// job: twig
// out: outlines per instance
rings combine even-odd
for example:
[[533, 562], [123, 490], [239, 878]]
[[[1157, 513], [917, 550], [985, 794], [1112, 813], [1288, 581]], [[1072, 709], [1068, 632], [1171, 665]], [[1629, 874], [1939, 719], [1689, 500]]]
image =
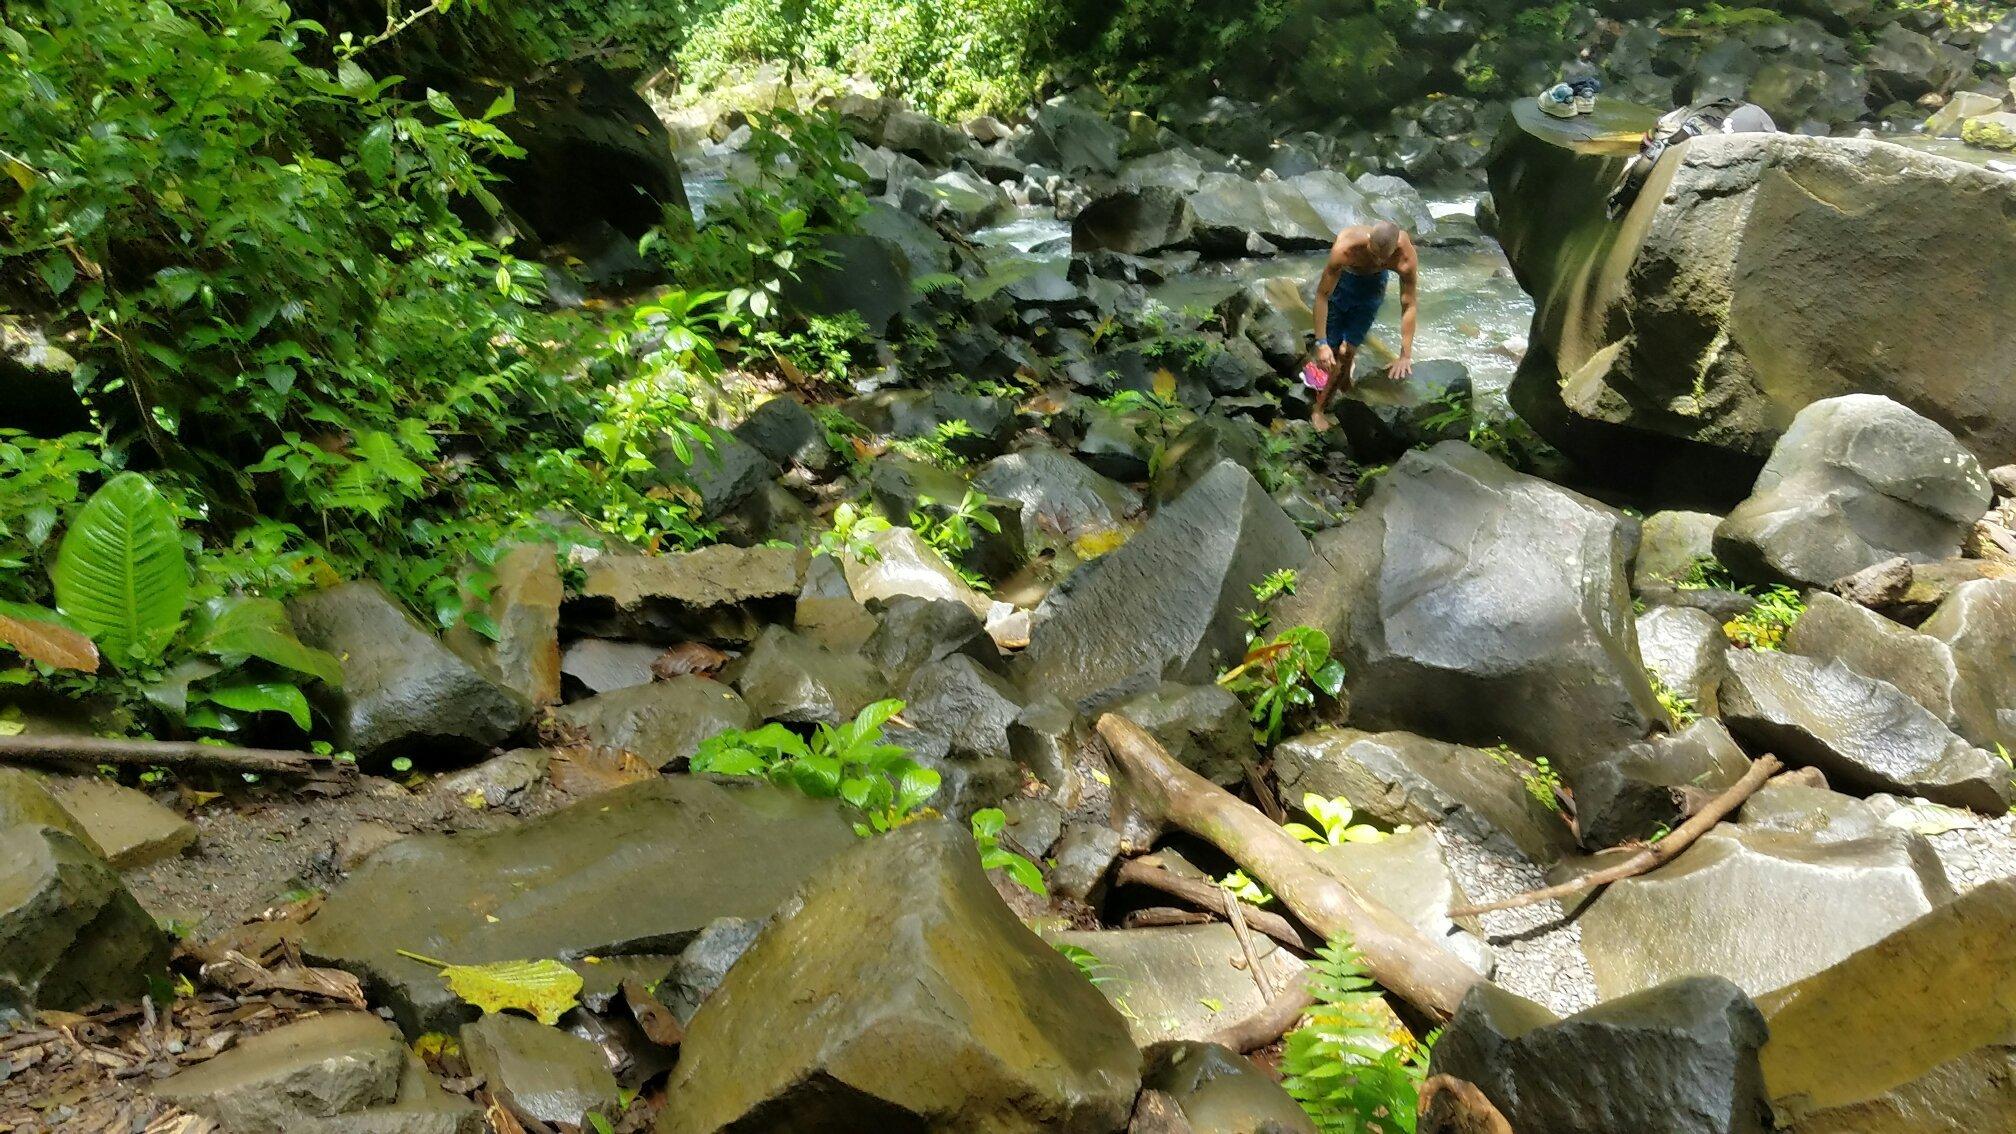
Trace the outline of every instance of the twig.
[[1545, 888], [1493, 903], [1462, 907], [1449, 911], [1452, 918], [1468, 917], [1488, 912], [1525, 907], [1573, 895], [1650, 871], [1670, 861], [1754, 794], [1782, 765], [1774, 756], [1767, 754], [1757, 759], [1743, 777], [1665, 837], [1615, 866], [1593, 872], [1566, 883]]
[[1240, 901], [1228, 891], [1223, 894], [1224, 906], [1235, 935], [1242, 949], [1250, 975], [1254, 980], [1264, 1000], [1272, 1000], [1277, 993], [1271, 979], [1264, 969], [1242, 912]]
[[[1226, 891], [1211, 883], [1183, 877], [1140, 859], [1122, 862], [1116, 877], [1119, 882], [1147, 886], [1214, 912], [1222, 910], [1221, 897]], [[1256, 907], [1241, 904], [1241, 912], [1250, 927], [1282, 943], [1305, 953], [1309, 951], [1309, 944], [1287, 919]]]
[[47, 735], [0, 736], [0, 763], [75, 763], [202, 768], [280, 776], [348, 779], [357, 775], [353, 766], [302, 751], [210, 745], [195, 742]]
[[1314, 1003], [1306, 970], [1290, 978], [1287, 986], [1253, 1015], [1222, 1028], [1208, 1037], [1209, 1041], [1242, 1053], [1253, 1051], [1270, 1045], [1285, 1035]]

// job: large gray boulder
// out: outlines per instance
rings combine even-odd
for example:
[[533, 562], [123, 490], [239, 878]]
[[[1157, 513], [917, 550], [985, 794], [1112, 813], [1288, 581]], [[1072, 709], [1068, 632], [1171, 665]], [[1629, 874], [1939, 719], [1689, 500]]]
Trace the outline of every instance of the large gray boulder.
[[1626, 995], [1681, 977], [1703, 973], [1726, 977], [1755, 996], [1811, 976], [1953, 897], [1951, 886], [1925, 838], [1884, 824], [1868, 804], [1820, 789], [1775, 785], [1757, 793], [1738, 822], [1715, 827], [1661, 869], [1613, 884], [1581, 915], [1582, 943], [1600, 994], [1606, 998]]
[[1864, 793], [1887, 791], [1996, 814], [2008, 811], [2011, 795], [2009, 766], [1954, 734], [1940, 720], [1889, 682], [1865, 676], [1838, 661], [1826, 663], [1779, 651], [1731, 650], [1721, 697], [1722, 716], [1731, 729], [1761, 750], [1773, 752], [1792, 764], [1819, 767], [1835, 784]]
[[1956, 726], [1977, 743], [1987, 746], [2016, 744], [2016, 580], [1991, 578], [1960, 582], [1919, 629], [1949, 647], [1959, 680], [1955, 696]]
[[419, 764], [440, 764], [453, 757], [472, 754], [504, 740], [529, 721], [532, 704], [484, 675], [442, 643], [373, 582], [352, 582], [298, 596], [289, 605], [290, 617], [302, 642], [334, 654], [341, 662], [344, 680], [339, 688], [317, 683], [312, 695], [332, 723], [336, 745], [364, 757], [407, 754]]
[[1771, 1032], [1761, 1055], [1764, 1075], [1780, 1128], [1799, 1134], [1922, 1134], [1929, 1131], [1986, 1131], [2016, 1128], [2016, 1002], [2007, 994], [2009, 973], [2016, 968], [2016, 880], [2003, 879], [1972, 890], [1813, 976], [1758, 998]]
[[766, 918], [813, 869], [857, 841], [834, 805], [765, 786], [727, 787], [683, 776], [646, 781], [597, 795], [524, 825], [478, 834], [410, 837], [375, 853], [335, 891], [302, 936], [306, 956], [358, 974], [376, 1003], [387, 1005], [408, 1034], [453, 1029], [476, 1014], [447, 990], [435, 968], [398, 954], [400, 949], [466, 964], [548, 957], [575, 962], [590, 954], [673, 953], [715, 918]]
[[1072, 222], [1072, 251], [1080, 254], [1103, 251], [1142, 256], [1185, 245], [1191, 238], [1196, 219], [1186, 196], [1174, 189], [1155, 186], [1137, 189], [1118, 189], [1091, 202]]
[[1579, 495], [1510, 470], [1465, 444], [1448, 442], [1406, 455], [1381, 482], [1371, 501], [1342, 526], [1317, 536], [1317, 559], [1295, 594], [1278, 602], [1275, 624], [1323, 628], [1346, 667], [1353, 724], [1372, 730], [1407, 730], [1446, 740], [1487, 745], [1503, 741], [1573, 774], [1647, 734], [1663, 718], [1639, 658], [1626, 580], [1627, 529], [1620, 514]]
[[1620, 222], [1605, 216], [1604, 200], [1654, 112], [1607, 99], [1596, 115], [1561, 122], [1522, 99], [1507, 117], [1489, 167], [1500, 240], [1524, 289], [1538, 302], [1529, 347], [1509, 394], [1516, 410], [1548, 439], [1588, 461], [1591, 474], [1637, 484], [1655, 470], [1731, 488], [1810, 402], [1856, 391], [1887, 395], [1945, 427], [1982, 459], [2000, 460], [2016, 449], [2016, 413], [2006, 376], [2016, 369], [2016, 338], [2006, 334], [2000, 297], [2016, 283], [2016, 182], [1979, 167], [1878, 141], [1775, 134], [1713, 135], [1689, 141], [1668, 154]]
[[1993, 499], [1982, 465], [1943, 428], [1888, 398], [1869, 394], [1852, 394], [1813, 402], [1801, 409], [1773, 450], [1750, 496], [1724, 519], [1715, 534], [1716, 555], [1741, 577], [1822, 586], [1900, 555], [1916, 563], [1952, 559]]
[[[1969, 742], [1985, 748], [2010, 737], [1998, 721], [1995, 688], [1976, 683], [1948, 642], [1931, 633], [1906, 627], [1863, 606], [1822, 591], [1810, 596], [1806, 611], [1785, 635], [1784, 650], [1822, 662], [1837, 662], [1862, 675], [1892, 684]], [[1972, 603], [1958, 592], [1941, 607], [1951, 612], [1936, 625], [1948, 631], [1969, 620], [1960, 613]], [[1981, 580], [1961, 587], [1975, 597], [1993, 593], [2001, 581]], [[2002, 622], [1997, 618], [1973, 622], [1976, 628]]]
[[101, 1001], [134, 1002], [149, 992], [151, 982], [165, 979], [170, 942], [96, 850], [63, 830], [30, 822], [0, 829], [0, 1019], [41, 1010], [75, 1010]]
[[1025, 689], [1038, 689], [1068, 701], [1083, 701], [1114, 692], [1138, 692], [1166, 680], [1205, 682], [1245, 650], [1243, 613], [1253, 606], [1251, 587], [1279, 568], [1300, 568], [1308, 556], [1308, 542], [1247, 471], [1229, 461], [1219, 465], [1158, 514], [1127, 544], [1075, 572], [1043, 605], [1029, 647], [1018, 657], [1016, 674]]
[[1027, 930], [995, 893], [965, 832], [950, 823], [929, 820], [860, 843], [810, 880], [792, 907], [767, 926], [691, 1020], [656, 1128], [660, 1134], [702, 1134], [746, 1130], [904, 1130], [935, 1134], [959, 1131], [1110, 1134], [1125, 1125], [1139, 1085], [1139, 1056], [1122, 1018], [1065, 958]]
[[1116, 531], [1143, 506], [1140, 494], [1127, 486], [1103, 476], [1060, 449], [1041, 444], [994, 459], [976, 473], [971, 486], [992, 498], [1018, 501], [1026, 539], [1070, 542], [1083, 535]]
[[1015, 156], [1024, 162], [1046, 166], [1070, 175], [1110, 175], [1118, 169], [1125, 133], [1096, 112], [1064, 96], [1043, 104], [1031, 119], [1029, 129], [1016, 146]]
[[1481, 750], [1435, 741], [1406, 732], [1371, 733], [1352, 729], [1328, 729], [1284, 740], [1272, 752], [1284, 799], [1294, 805], [1306, 793], [1345, 800], [1368, 819], [1387, 825], [1446, 825], [1476, 841], [1542, 864], [1550, 864], [1573, 849], [1574, 837], [1562, 819], [1527, 792], [1520, 775], [1509, 763]]
[[1615, 999], [1564, 1019], [1487, 981], [1472, 987], [1434, 1049], [1429, 1072], [1474, 1083], [1518, 1131], [1575, 1134], [1765, 1134], [1772, 1126], [1757, 1055], [1768, 1033], [1762, 1015], [1744, 992], [1726, 980], [1695, 975]]
[[702, 742], [719, 733], [752, 727], [758, 720], [745, 702], [729, 686], [701, 677], [683, 674], [663, 682], [653, 682], [617, 689], [581, 700], [554, 711], [554, 719], [566, 730], [599, 749], [630, 752], [652, 767], [660, 769], [692, 756]]
[[836, 653], [782, 626], [771, 626], [764, 631], [748, 653], [730, 665], [722, 676], [739, 691], [753, 713], [762, 720], [836, 724], [850, 720], [866, 706], [887, 696], [890, 690], [873, 667], [865, 664], [860, 656]]

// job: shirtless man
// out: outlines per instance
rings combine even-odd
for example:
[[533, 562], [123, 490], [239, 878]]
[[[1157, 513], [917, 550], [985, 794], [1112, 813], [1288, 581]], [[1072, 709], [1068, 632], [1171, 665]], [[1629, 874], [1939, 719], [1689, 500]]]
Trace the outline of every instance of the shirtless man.
[[1401, 350], [1387, 371], [1394, 380], [1411, 375], [1413, 346], [1417, 321], [1418, 256], [1410, 236], [1391, 222], [1382, 221], [1369, 226], [1355, 226], [1339, 232], [1319, 281], [1314, 307], [1315, 361], [1331, 378], [1316, 395], [1312, 422], [1320, 433], [1331, 426], [1325, 410], [1331, 396], [1342, 386], [1350, 385], [1359, 346], [1363, 343], [1383, 303], [1389, 271], [1398, 273], [1401, 286]]

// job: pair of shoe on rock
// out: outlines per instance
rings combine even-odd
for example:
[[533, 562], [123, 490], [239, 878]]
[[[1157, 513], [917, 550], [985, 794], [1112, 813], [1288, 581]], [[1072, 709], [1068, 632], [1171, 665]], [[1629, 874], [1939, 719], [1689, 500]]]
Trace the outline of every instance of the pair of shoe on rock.
[[1602, 86], [1600, 80], [1590, 77], [1560, 83], [1542, 92], [1537, 99], [1540, 108], [1549, 115], [1560, 118], [1568, 118], [1593, 112], [1596, 104], [1596, 97]]

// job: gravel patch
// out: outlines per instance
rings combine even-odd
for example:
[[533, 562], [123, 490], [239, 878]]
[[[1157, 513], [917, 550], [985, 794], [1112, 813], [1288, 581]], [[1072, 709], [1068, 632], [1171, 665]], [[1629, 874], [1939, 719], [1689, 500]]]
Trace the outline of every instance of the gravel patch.
[[[1480, 916], [1487, 940], [1497, 954], [1498, 965], [1494, 980], [1509, 991], [1528, 998], [1565, 1017], [1597, 1004], [1598, 997], [1594, 979], [1582, 950], [1578, 925], [1565, 920], [1560, 905], [1551, 901], [1524, 908], [1491, 912]], [[1462, 888], [1474, 904], [1510, 898], [1549, 885], [1540, 868], [1522, 858], [1493, 851], [1445, 827], [1435, 831]]]
[[2016, 876], [2016, 815], [2006, 815], [1990, 820], [1984, 820], [1977, 826], [1929, 836], [1929, 841], [1955, 888], [1963, 892], [1998, 879]]

